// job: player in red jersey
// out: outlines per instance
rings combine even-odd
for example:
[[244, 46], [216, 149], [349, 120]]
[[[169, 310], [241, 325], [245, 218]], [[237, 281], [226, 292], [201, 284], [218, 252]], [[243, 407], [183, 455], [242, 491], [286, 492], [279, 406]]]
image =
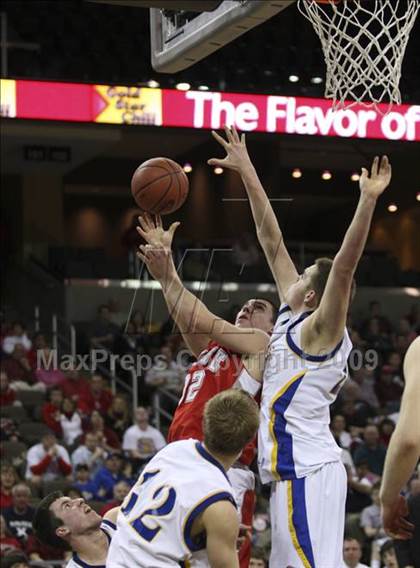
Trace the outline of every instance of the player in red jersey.
[[[211, 313], [202, 302], [184, 287], [178, 276], [171, 254], [171, 246], [174, 233], [179, 223], [173, 223], [167, 232], [163, 229], [160, 217], [156, 217], [155, 222], [146, 214], [139, 218], [140, 226], [137, 231], [149, 243], [140, 247], [139, 257], [145, 262], [152, 275], [160, 282], [168, 308], [186, 343], [197, 359], [191, 366], [187, 375], [183, 392], [169, 431], [168, 441], [192, 438], [203, 440], [202, 421], [205, 402], [223, 390], [235, 387], [245, 390], [255, 397], [259, 393], [263, 364], [263, 358], [277, 313], [276, 308], [267, 299], [250, 299], [240, 310], [233, 325]], [[228, 472], [236, 496], [238, 507], [242, 512], [242, 525], [251, 525], [254, 506], [254, 491], [255, 479], [248, 467], [254, 458], [256, 446], [254, 441], [246, 447], [237, 465]], [[247, 536], [240, 550], [240, 563], [242, 568], [248, 567], [250, 555], [250, 542]]]

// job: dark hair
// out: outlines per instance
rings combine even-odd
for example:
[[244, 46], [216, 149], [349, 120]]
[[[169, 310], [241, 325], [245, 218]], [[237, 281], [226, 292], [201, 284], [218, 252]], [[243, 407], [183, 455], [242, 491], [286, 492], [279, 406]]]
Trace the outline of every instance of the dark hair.
[[276, 321], [279, 308], [274, 302], [269, 299], [265, 297], [257, 297], [256, 300], [261, 300], [268, 303], [271, 306], [272, 310], [272, 322], [275, 323]]
[[387, 540], [382, 546], [380, 550], [380, 556], [382, 561], [383, 559], [384, 554], [392, 549], [393, 551], [394, 549], [394, 544], [393, 540]]
[[67, 542], [58, 536], [56, 533], [57, 528], [63, 526], [63, 521], [56, 516], [50, 509], [51, 505], [58, 499], [65, 495], [60, 491], [56, 491], [46, 496], [39, 504], [35, 512], [32, 523], [35, 536], [38, 540], [47, 545], [63, 550], [69, 550], [71, 549]]
[[[311, 288], [316, 292], [316, 297], [317, 307], [319, 305], [323, 296], [330, 272], [333, 265], [333, 260], [326, 257], [315, 259], [315, 266], [317, 267], [317, 271], [312, 275], [311, 280]], [[350, 295], [350, 304], [353, 300], [355, 295], [356, 289], [356, 283], [353, 278]]]

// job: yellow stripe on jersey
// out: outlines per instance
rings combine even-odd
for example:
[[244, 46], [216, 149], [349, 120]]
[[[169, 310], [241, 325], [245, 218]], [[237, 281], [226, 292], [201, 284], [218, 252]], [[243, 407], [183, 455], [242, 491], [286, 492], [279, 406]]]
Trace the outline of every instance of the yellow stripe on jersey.
[[295, 527], [293, 523], [293, 509], [292, 486], [292, 480], [287, 480], [287, 491], [288, 513], [288, 522], [289, 532], [291, 536], [293, 544], [296, 551], [303, 564], [304, 568], [313, 568], [302, 548], [298, 540]]
[[278, 441], [275, 434], [274, 430], [276, 415], [274, 408], [275, 403], [277, 402], [279, 398], [285, 394], [292, 384], [298, 380], [305, 375], [307, 371], [306, 370], [297, 374], [290, 379], [274, 396], [270, 404], [270, 422], [269, 426], [271, 438], [273, 443], [271, 455], [271, 471], [273, 476], [275, 480], [280, 480], [281, 478], [277, 471], [278, 453]]

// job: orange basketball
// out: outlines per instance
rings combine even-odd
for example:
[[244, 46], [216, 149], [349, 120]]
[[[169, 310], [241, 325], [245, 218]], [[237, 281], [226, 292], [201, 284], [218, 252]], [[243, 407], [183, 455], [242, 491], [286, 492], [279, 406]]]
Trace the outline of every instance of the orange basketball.
[[159, 157], [148, 160], [140, 165], [134, 172], [131, 182], [131, 188], [132, 194], [138, 206], [144, 211], [153, 214], [168, 214], [173, 212], [180, 208], [186, 199], [189, 189], [189, 182], [187, 177], [181, 166], [174, 161], [168, 158]]

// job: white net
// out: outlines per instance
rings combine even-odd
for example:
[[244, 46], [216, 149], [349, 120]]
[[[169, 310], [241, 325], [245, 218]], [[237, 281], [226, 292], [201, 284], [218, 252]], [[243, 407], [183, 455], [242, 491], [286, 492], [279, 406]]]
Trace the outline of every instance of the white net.
[[401, 104], [401, 94], [399, 88], [402, 64], [407, 43], [419, 9], [420, 0], [343, 0], [339, 2], [318, 3], [314, 0], [298, 0], [298, 6], [303, 15], [310, 20], [320, 39], [327, 67], [325, 97], [333, 99], [334, 108], [350, 107], [357, 103], [378, 108], [378, 103], [389, 102], [388, 112], [393, 104]]

